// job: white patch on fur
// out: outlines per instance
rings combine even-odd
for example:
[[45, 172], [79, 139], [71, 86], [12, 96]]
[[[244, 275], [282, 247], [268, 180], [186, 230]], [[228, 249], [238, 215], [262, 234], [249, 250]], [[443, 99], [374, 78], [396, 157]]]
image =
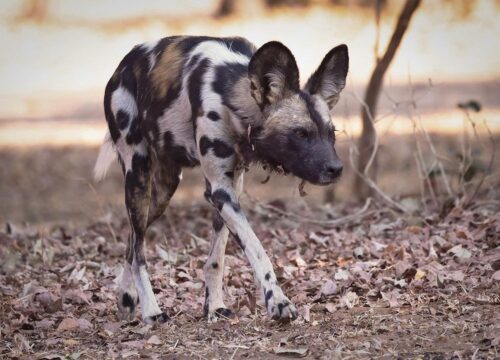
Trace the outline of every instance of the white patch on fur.
[[147, 148], [146, 144], [144, 140], [140, 143], [136, 145], [130, 145], [126, 143], [124, 136], [121, 136], [118, 140], [115, 146], [121, 158], [125, 168], [125, 174], [132, 169], [132, 159], [134, 154], [138, 154], [144, 157], [148, 155]]
[[[121, 293], [129, 293], [133, 298], [137, 296], [136, 287], [135, 289], [134, 280], [132, 274], [131, 267], [129, 263], [125, 261], [121, 274], [120, 285], [119, 285]], [[121, 298], [118, 300], [121, 301]]]
[[148, 59], [149, 64], [148, 73], [149, 74], [156, 64], [157, 58], [156, 54], [152, 52], [152, 53], [149, 54]]
[[[129, 127], [132, 120], [137, 117], [138, 113], [136, 102], [134, 96], [125, 88], [120, 86], [112, 93], [111, 100], [111, 108], [115, 118], [119, 110], [121, 110], [128, 114], [130, 120], [128, 126]], [[123, 131], [123, 132], [127, 132], [128, 128]]]
[[117, 156], [116, 152], [114, 148], [112, 140], [109, 132], [107, 132], [105, 136], [98, 155], [93, 171], [95, 181], [98, 182], [104, 179], [111, 164], [116, 160]]
[[157, 40], [153, 40], [155, 41], [146, 42], [141, 44], [140, 47], [147, 52], [149, 52], [154, 49], [156, 45], [157, 45], [159, 41]]
[[[118, 303], [118, 316], [123, 320], [131, 321], [135, 317], [135, 313], [137, 301], [137, 292], [135, 287], [130, 265], [127, 261], [125, 263], [119, 278]], [[124, 306], [123, 302], [124, 294], [128, 294], [133, 302], [133, 306]]]
[[320, 96], [315, 94], [312, 98], [314, 107], [316, 110], [320, 115], [324, 123], [330, 125], [332, 121], [331, 122], [330, 110], [327, 104], [324, 99]]
[[191, 58], [192, 56], [199, 55], [204, 58], [209, 58], [214, 65], [219, 65], [225, 63], [235, 63], [248, 64], [250, 59], [246, 56], [238, 52], [234, 52], [229, 49], [224, 43], [214, 40], [202, 42], [192, 50], [190, 54]]
[[188, 94], [187, 83], [190, 73], [184, 74], [182, 87], [179, 96], [169, 108], [165, 109], [162, 115], [157, 120], [159, 131], [159, 147], [164, 147], [163, 134], [169, 131], [173, 136], [173, 140], [175, 144], [184, 147], [195, 159], [197, 153], [193, 133], [193, 128], [191, 120], [191, 107]]
[[131, 170], [133, 154], [139, 154], [142, 156], [148, 155], [147, 147], [144, 139], [138, 144], [131, 145], [127, 144], [125, 138], [130, 129], [132, 121], [138, 121], [137, 117], [138, 113], [137, 105], [134, 96], [125, 88], [120, 86], [112, 93], [111, 102], [111, 108], [115, 117], [116, 117], [119, 110], [123, 111], [129, 115], [129, 122], [126, 128], [120, 131], [121, 135], [114, 146], [120, 156], [125, 168], [125, 172]]
[[143, 265], [138, 266], [135, 262], [132, 265], [132, 273], [136, 289], [139, 296], [139, 303], [141, 307], [142, 316], [143, 320], [147, 320], [149, 317], [161, 314], [162, 312], [157, 303], [153, 292], [146, 267]]

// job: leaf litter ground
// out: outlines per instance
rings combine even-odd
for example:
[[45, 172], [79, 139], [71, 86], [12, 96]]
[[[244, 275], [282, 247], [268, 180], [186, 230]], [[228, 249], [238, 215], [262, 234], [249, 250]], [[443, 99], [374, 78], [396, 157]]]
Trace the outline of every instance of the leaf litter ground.
[[[143, 324], [138, 318], [130, 323], [120, 322], [116, 317], [115, 292], [119, 279], [128, 227], [126, 219], [110, 213], [89, 227], [29, 227], [11, 224], [0, 235], [0, 358], [76, 359], [97, 358], [253, 358], [309, 357], [330, 359], [335, 358], [498, 358], [500, 349], [500, 214], [497, 206], [475, 204], [467, 210], [455, 208], [443, 218], [436, 216], [402, 217], [374, 203], [368, 215], [346, 225], [334, 227], [328, 226], [328, 220], [355, 213], [362, 207], [358, 204], [312, 209], [277, 201], [267, 206], [247, 198], [247, 213], [256, 232], [273, 261], [279, 280], [287, 294], [299, 308], [300, 317], [292, 323], [275, 323], [266, 316], [248, 263], [237, 246], [230, 241], [226, 256], [225, 283], [226, 303], [239, 315], [236, 319], [209, 324], [202, 316], [203, 296], [203, 267], [210, 246], [211, 210], [207, 205], [198, 202], [188, 206], [173, 206], [148, 232], [147, 255], [153, 287], [159, 302], [172, 318], [169, 323], [153, 326]], [[325, 225], [312, 225], [294, 218], [279, 215], [285, 210], [308, 218], [325, 219]]]

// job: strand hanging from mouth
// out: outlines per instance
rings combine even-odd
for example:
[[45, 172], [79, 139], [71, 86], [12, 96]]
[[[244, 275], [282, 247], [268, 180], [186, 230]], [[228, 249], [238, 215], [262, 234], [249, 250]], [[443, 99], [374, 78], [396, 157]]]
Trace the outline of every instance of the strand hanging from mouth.
[[306, 182], [306, 180], [302, 180], [299, 184], [298, 187], [299, 193], [301, 197], [305, 197], [307, 195], [307, 191], [306, 193], [304, 189]]

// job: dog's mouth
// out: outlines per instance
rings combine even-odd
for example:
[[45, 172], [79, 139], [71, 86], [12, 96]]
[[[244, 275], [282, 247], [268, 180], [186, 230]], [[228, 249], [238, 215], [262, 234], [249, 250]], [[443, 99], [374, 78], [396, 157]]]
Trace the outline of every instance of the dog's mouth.
[[323, 179], [321, 178], [317, 180], [313, 181], [307, 179], [303, 179], [314, 185], [321, 186], [326, 186], [331, 185], [336, 183], [340, 180], [340, 176], [338, 176], [336, 177], [327, 179]]
[[341, 176], [341, 174], [335, 175], [325, 173], [321, 172], [323, 173], [318, 174], [315, 176], [303, 176], [303, 174], [294, 174], [294, 175], [303, 180], [313, 185], [322, 186], [326, 186], [331, 185], [336, 183], [340, 180]]

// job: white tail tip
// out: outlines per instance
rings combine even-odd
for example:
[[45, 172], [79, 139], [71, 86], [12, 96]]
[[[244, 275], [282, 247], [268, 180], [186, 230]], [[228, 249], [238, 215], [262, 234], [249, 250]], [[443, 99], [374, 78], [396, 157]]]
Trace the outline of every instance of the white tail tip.
[[109, 132], [107, 132], [104, 139], [103, 143], [100, 148], [98, 156], [93, 170], [94, 176], [95, 181], [98, 182], [104, 179], [111, 164], [116, 160], [117, 156], [116, 152], [113, 146], [113, 143], [110, 136]]

